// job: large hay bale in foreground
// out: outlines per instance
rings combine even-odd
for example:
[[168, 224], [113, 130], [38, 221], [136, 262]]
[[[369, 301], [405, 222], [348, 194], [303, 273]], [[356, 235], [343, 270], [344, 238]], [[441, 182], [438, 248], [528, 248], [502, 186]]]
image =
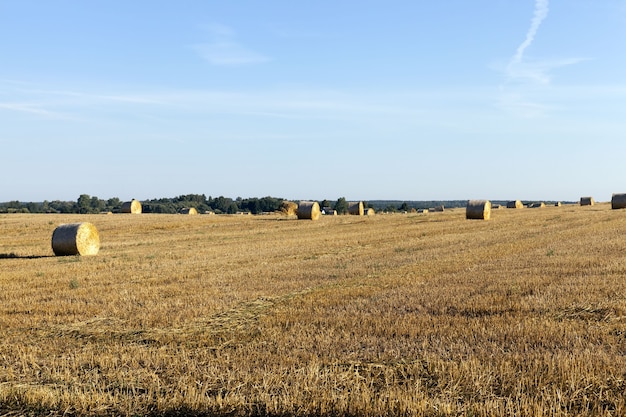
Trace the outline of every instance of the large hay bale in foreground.
[[99, 233], [93, 224], [86, 222], [81, 223], [61, 224], [54, 231], [52, 237], [52, 247], [53, 251], [56, 256], [65, 256], [80, 255], [84, 256], [95, 255], [99, 252], [100, 244]]
[[516, 201], [508, 201], [506, 207], [508, 208], [512, 208], [517, 209], [522, 208], [524, 207], [523, 203], [519, 200], [514, 200]]
[[296, 215], [297, 213], [298, 206], [296, 203], [289, 201], [282, 201], [280, 207], [280, 212], [288, 216]]
[[626, 193], [613, 193], [611, 201], [611, 205], [612, 209], [622, 209], [626, 208]]
[[580, 200], [580, 206], [593, 206], [595, 203], [593, 197], [581, 197]]
[[181, 215], [182, 214], [189, 215], [197, 215], [197, 209], [192, 207], [190, 208], [184, 208], [180, 210]]
[[469, 200], [466, 209], [466, 219], [474, 219], [489, 220], [491, 213], [491, 202], [488, 200]]
[[318, 203], [314, 201], [301, 201], [298, 205], [297, 211], [297, 215], [298, 219], [318, 220], [321, 216], [321, 212], [320, 207]]
[[140, 202], [136, 200], [133, 199], [132, 201], [125, 202], [122, 204], [121, 211], [123, 213], [137, 214], [141, 214], [142, 212], [142, 206]]
[[351, 215], [356, 215], [363, 216], [364, 214], [364, 206], [362, 201], [357, 201], [359, 202], [349, 202], [348, 205], [348, 213]]

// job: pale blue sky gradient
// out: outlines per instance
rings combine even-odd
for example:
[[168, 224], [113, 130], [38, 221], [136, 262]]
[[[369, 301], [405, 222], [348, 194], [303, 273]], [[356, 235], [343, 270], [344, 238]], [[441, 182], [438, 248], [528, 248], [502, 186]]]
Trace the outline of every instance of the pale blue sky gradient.
[[145, 199], [192, 193], [242, 198], [270, 196], [294, 199], [389, 199], [400, 200], [473, 199], [576, 200], [589, 194], [599, 201], [609, 201], [613, 192], [626, 192], [626, 0], [326, 1], [158, 1], [0, 0], [0, 165], [3, 169], [0, 201], [76, 200], [79, 195]]

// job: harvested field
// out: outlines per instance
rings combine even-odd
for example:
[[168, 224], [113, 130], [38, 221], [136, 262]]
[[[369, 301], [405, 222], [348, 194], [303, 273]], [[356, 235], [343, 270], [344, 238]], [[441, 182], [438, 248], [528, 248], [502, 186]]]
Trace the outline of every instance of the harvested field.
[[[284, 216], [208, 216], [152, 215], [132, 216], [0, 214], [0, 410], [4, 414], [60, 415], [130, 415], [489, 416], [626, 416], [626, 259], [623, 255], [626, 232], [626, 216], [605, 202], [587, 208], [575, 205], [534, 210], [498, 210], [488, 222], [465, 221], [465, 210], [447, 210], [437, 215], [323, 216], [316, 222], [291, 221]], [[49, 239], [57, 224], [89, 221], [98, 228], [101, 244], [97, 257], [54, 257]]]

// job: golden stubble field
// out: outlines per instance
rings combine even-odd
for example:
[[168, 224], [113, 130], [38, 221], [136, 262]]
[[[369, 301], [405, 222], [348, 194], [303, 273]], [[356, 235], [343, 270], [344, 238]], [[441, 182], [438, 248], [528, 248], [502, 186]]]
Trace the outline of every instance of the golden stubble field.
[[[503, 416], [626, 416], [626, 213], [605, 203], [587, 207], [573, 206], [493, 210], [491, 221], [467, 220], [463, 209], [427, 214], [325, 217], [317, 221], [291, 220], [277, 216], [88, 215], [0, 215], [0, 413], [40, 415], [114, 415]], [[100, 231], [101, 251], [95, 257], [54, 257], [49, 243], [53, 231], [60, 223], [90, 221]]]

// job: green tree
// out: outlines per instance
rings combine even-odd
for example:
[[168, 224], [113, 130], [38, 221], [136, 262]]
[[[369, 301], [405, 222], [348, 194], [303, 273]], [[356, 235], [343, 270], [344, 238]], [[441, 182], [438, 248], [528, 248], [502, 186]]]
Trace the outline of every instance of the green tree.
[[334, 208], [338, 215], [339, 214], [347, 214], [348, 212], [348, 204], [345, 198], [346, 197], [340, 197], [335, 204]]
[[114, 198], [109, 198], [107, 201], [106, 206], [108, 210], [112, 211], [117, 209], [117, 210], [121, 209], [122, 202], [121, 201], [118, 197], [112, 197]]
[[104, 200], [102, 200], [95, 196], [92, 196], [90, 202], [91, 213], [98, 213], [104, 211], [105, 207], [105, 203]]
[[226, 211], [227, 214], [236, 214], [239, 210], [239, 208], [236, 202], [231, 202]]
[[77, 209], [80, 214], [85, 214], [90, 212], [90, 206], [91, 198], [89, 195], [85, 194], [81, 194], [78, 199], [77, 202]]

